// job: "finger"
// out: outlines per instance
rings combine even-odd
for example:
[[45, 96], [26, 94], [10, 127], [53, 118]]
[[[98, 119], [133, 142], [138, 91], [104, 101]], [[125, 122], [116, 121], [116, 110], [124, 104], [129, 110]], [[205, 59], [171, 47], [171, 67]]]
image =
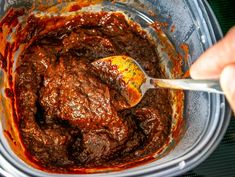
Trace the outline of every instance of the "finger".
[[235, 76], [235, 64], [231, 64], [231, 65], [226, 66], [223, 70], [221, 74], [220, 80], [222, 89], [223, 89], [227, 98], [227, 99], [229, 102], [231, 106], [231, 107], [235, 113], [235, 78], [234, 80]]
[[218, 79], [224, 67], [230, 64], [235, 63], [235, 27], [233, 27], [228, 33], [225, 37], [225, 38], [220, 41], [212, 47], [209, 49], [203, 54], [201, 56], [192, 66], [190, 70], [190, 74], [192, 78], [197, 79]]

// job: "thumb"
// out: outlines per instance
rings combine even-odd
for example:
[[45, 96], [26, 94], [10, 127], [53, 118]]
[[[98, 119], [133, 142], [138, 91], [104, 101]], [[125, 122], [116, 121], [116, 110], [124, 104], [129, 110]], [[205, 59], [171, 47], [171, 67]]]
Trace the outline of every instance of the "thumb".
[[231, 107], [235, 113], [235, 78], [234, 80], [235, 76], [235, 64], [231, 64], [231, 65], [226, 66], [223, 70], [220, 77], [221, 86], [224, 91], [227, 98], [231, 106]]
[[210, 79], [214, 78], [215, 79], [219, 78], [219, 77], [221, 73], [224, 68], [225, 67], [230, 64], [235, 64], [235, 57], [234, 53], [235, 49], [235, 25], [227, 34], [222, 40], [209, 49], [199, 57], [199, 59], [191, 66], [190, 73], [192, 77], [192, 78], [197, 79]]

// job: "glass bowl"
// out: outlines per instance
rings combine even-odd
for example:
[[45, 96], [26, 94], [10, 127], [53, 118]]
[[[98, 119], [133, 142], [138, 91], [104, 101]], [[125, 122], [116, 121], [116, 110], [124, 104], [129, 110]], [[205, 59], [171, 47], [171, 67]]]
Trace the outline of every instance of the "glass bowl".
[[[114, 177], [135, 176], [174, 176], [185, 172], [195, 167], [209, 156], [214, 150], [222, 139], [230, 120], [231, 112], [224, 97], [220, 95], [201, 92], [193, 92], [185, 91], [184, 110], [184, 119], [185, 123], [184, 132], [179, 141], [172, 150], [160, 158], [157, 155], [156, 160], [142, 165], [119, 171], [102, 172], [97, 174], [89, 174], [89, 176], [110, 176]], [[155, 21], [166, 22], [168, 27], [164, 28], [164, 32], [179, 53], [184, 53], [178, 46], [185, 42], [189, 47], [189, 57], [183, 68], [186, 71], [193, 62], [209, 47], [222, 37], [220, 28], [210, 8], [207, 3], [195, 0], [187, 1], [163, 0], [140, 0], [138, 1], [129, 0], [115, 3], [107, 1], [102, 2], [102, 10], [115, 11], [119, 10], [124, 12], [132, 19], [141, 25], [142, 27], [147, 29], [148, 24]], [[76, 176], [70, 174], [50, 174], [36, 169], [22, 161], [12, 150], [3, 132], [6, 126], [6, 117], [7, 111], [5, 103], [4, 71], [0, 73], [0, 115], [1, 119], [0, 130], [0, 173], [4, 176], [40, 176], [44, 177], [49, 176]], [[10, 6], [18, 7], [19, 6], [28, 6], [32, 5], [30, 0], [23, 3], [17, 1], [5, 0], [7, 1], [0, 0], [0, 15], [4, 15]], [[87, 176], [80, 173], [78, 176]], [[157, 15], [152, 16], [152, 12]], [[48, 2], [44, 2], [49, 6]]]

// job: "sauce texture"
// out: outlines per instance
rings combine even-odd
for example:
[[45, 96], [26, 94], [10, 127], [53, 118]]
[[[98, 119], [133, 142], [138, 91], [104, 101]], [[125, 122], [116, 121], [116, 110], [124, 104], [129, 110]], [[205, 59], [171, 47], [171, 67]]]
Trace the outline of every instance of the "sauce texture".
[[[126, 55], [135, 59], [143, 68], [149, 76], [160, 78], [166, 77], [161, 70], [159, 58], [156, 52], [156, 45], [148, 36], [146, 32], [140, 29], [139, 25], [127, 19], [121, 12], [81, 12], [72, 17], [39, 17], [31, 15], [27, 22], [30, 26], [27, 30], [27, 36], [18, 43], [24, 42], [26, 46], [18, 59], [15, 71], [13, 92], [15, 97], [17, 124], [26, 151], [35, 163], [48, 171], [57, 172], [72, 172], [77, 168], [96, 168], [113, 167], [145, 159], [151, 159], [153, 154], [159, 150], [169, 139], [171, 128], [172, 115], [171, 98], [168, 90], [164, 89], [149, 90], [145, 95], [142, 101], [135, 107], [131, 108], [113, 85], [108, 82], [105, 82], [98, 70], [92, 66], [92, 62], [101, 58], [117, 55]], [[7, 65], [2, 62], [3, 67]]]

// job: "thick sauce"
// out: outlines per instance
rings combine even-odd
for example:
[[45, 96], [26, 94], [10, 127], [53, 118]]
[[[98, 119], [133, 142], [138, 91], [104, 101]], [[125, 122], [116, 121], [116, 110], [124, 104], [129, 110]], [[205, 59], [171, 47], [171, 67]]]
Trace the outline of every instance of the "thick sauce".
[[[94, 13], [79, 13], [79, 14], [72, 22], [65, 18], [46, 19], [40, 20], [34, 17], [30, 22], [32, 27], [29, 32], [31, 37], [36, 34], [35, 29], [43, 29], [48, 28], [46, 32], [38, 35], [19, 57], [16, 69], [14, 92], [17, 106], [18, 126], [24, 146], [29, 154], [37, 164], [48, 170], [59, 172], [69, 172], [74, 168], [93, 168], [110, 167], [124, 164], [130, 161], [134, 162], [146, 157], [150, 157], [165, 144], [170, 133], [172, 110], [170, 102], [170, 96], [168, 90], [157, 89], [148, 91], [141, 102], [135, 107], [131, 109], [115, 87], [104, 82], [99, 73], [90, 63], [101, 58], [116, 55], [126, 55], [135, 59], [151, 77], [165, 78], [160, 69], [158, 55], [155, 50], [156, 47], [144, 31], [140, 30], [139, 26], [133, 22], [127, 21], [123, 13], [110, 13], [106, 12]], [[46, 25], [54, 23], [63, 24], [51, 29]]]

